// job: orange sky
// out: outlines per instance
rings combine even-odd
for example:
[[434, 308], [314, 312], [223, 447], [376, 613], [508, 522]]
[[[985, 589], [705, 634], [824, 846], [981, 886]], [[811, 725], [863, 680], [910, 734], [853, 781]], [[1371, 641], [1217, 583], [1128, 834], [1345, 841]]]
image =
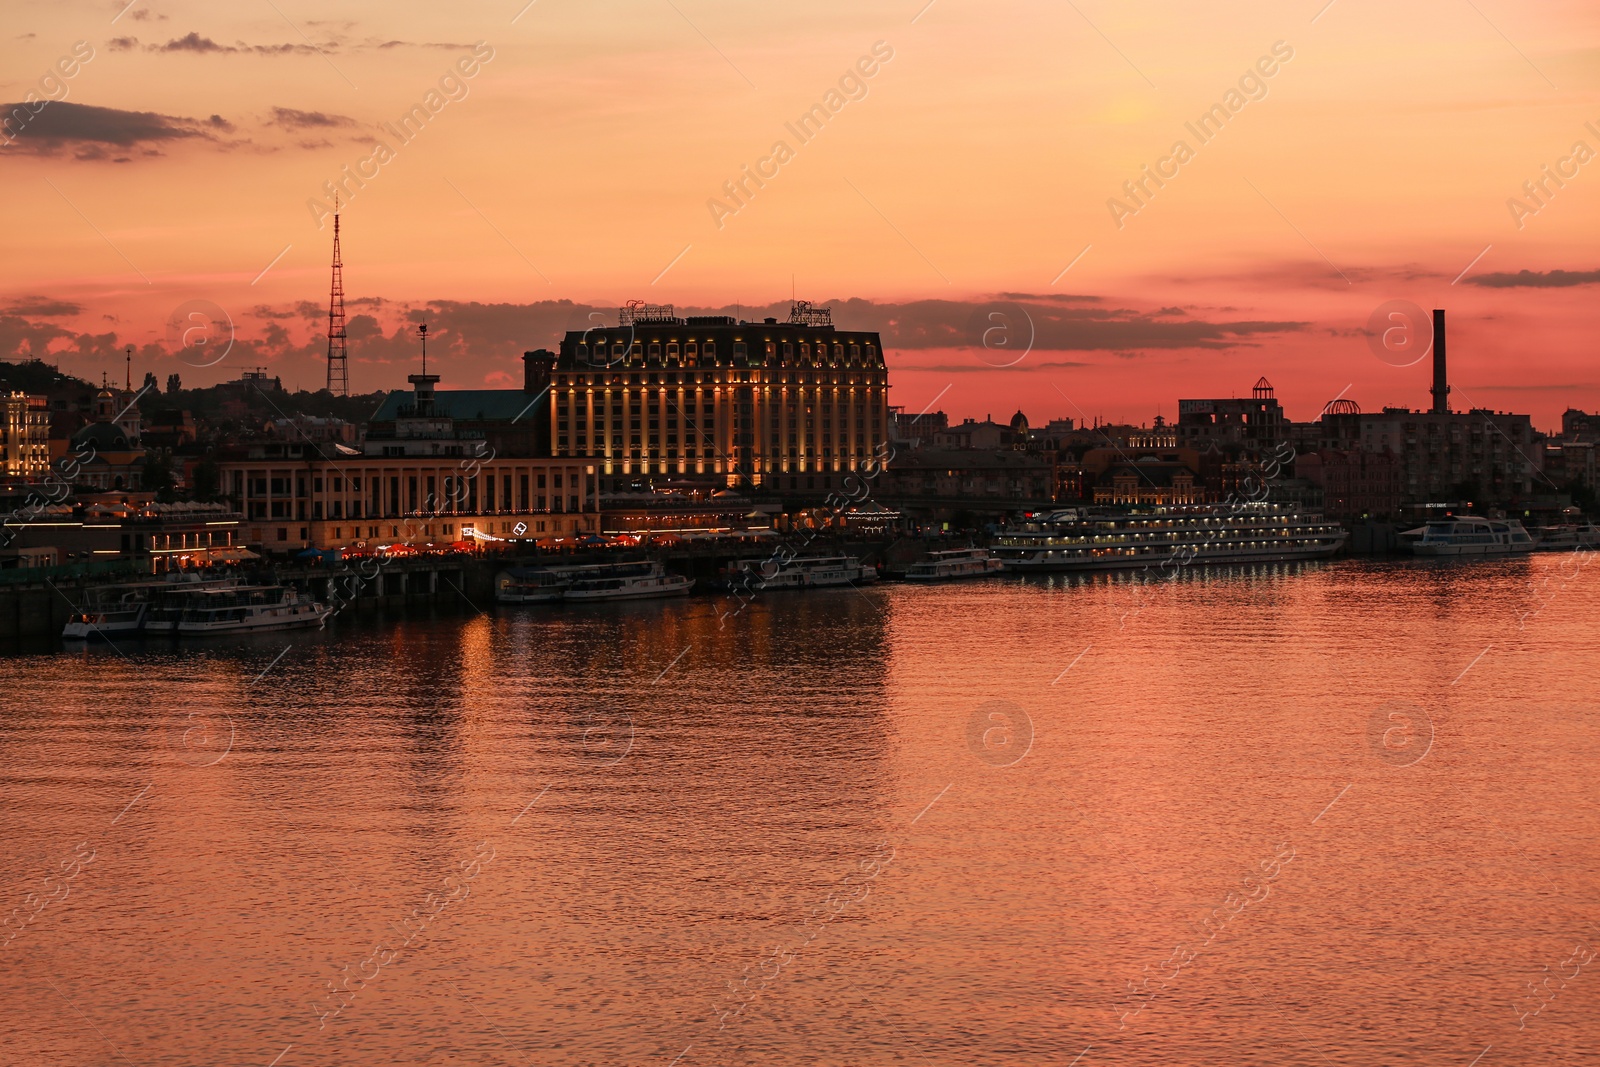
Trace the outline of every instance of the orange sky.
[[[1599, 8], [1579, 0], [1253, 3], [819, 2], [797, 9], [722, 0], [509, 0], [462, 5], [286, 0], [229, 4], [12, 0], [1, 46], [4, 100], [56, 99], [20, 113], [0, 154], [9, 210], [0, 244], [0, 358], [48, 351], [73, 373], [120, 372], [122, 344], [140, 345], [136, 366], [203, 384], [263, 363], [293, 385], [320, 385], [316, 316], [326, 311], [330, 232], [310, 203], [346, 165], [369, 174], [344, 213], [347, 293], [372, 320], [350, 351], [355, 390], [402, 385], [406, 317], [453, 323], [439, 343], [446, 386], [508, 381], [521, 349], [553, 343], [572, 303], [610, 308], [632, 297], [703, 308], [772, 306], [791, 294], [852, 306], [841, 325], [885, 330], [898, 404], [971, 414], [1147, 419], [1184, 397], [1243, 393], [1264, 373], [1297, 419], [1342, 392], [1368, 407], [1427, 404], [1425, 365], [1397, 368], [1375, 357], [1362, 331], [1373, 309], [1392, 298], [1450, 309], [1454, 402], [1531, 412], [1547, 428], [1565, 407], [1600, 408], [1590, 334], [1600, 165], [1573, 159], [1575, 141], [1600, 153]], [[211, 300], [234, 320], [237, 345], [217, 366], [201, 368], [164, 347], [168, 314], [188, 300]], [[1075, 307], [1014, 366], [981, 346], [990, 303], [1008, 299], [1030, 311]], [[1149, 164], [1170, 176], [1139, 205], [1123, 191]], [[424, 129], [405, 143], [384, 126], [432, 103]], [[1522, 189], [1548, 165], [1570, 175], [1533, 202]], [[768, 174], [739, 204], [724, 189], [748, 167]], [[1229, 118], [1206, 142], [1189, 127], [1217, 103]], [[820, 103], [827, 123], [802, 140], [797, 120]], [[1526, 285], [1482, 285], [1527, 270]]]

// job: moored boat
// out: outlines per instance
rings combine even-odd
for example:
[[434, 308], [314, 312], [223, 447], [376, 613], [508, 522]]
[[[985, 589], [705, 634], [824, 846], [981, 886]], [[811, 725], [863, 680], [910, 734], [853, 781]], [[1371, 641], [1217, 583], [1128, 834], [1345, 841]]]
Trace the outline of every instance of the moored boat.
[[1600, 530], [1591, 521], [1580, 524], [1573, 523], [1542, 527], [1532, 531], [1535, 551], [1566, 551], [1579, 549], [1600, 547]]
[[110, 586], [91, 590], [82, 610], [74, 613], [63, 628], [62, 637], [66, 640], [113, 639], [119, 637], [136, 635], [142, 630], [153, 599], [166, 585], [162, 582], [143, 582]]
[[797, 557], [785, 559], [775, 556], [767, 559], [738, 561], [729, 568], [729, 585], [737, 587], [746, 587], [766, 591], [786, 589], [813, 588], [866, 584], [877, 581], [879, 576], [876, 568], [854, 557], [840, 556]]
[[178, 637], [188, 637], [263, 632], [320, 626], [330, 611], [326, 606], [284, 586], [263, 585], [194, 590], [185, 599], [174, 629]]
[[692, 578], [667, 573], [660, 562], [628, 564], [605, 564], [571, 569], [568, 573], [570, 580], [562, 594], [562, 601], [581, 602], [662, 598], [687, 594], [695, 584]]
[[1449, 557], [1521, 554], [1533, 551], [1534, 541], [1518, 520], [1490, 519], [1473, 516], [1456, 516], [1448, 518], [1431, 520], [1423, 526], [1401, 534], [1410, 541], [1412, 552], [1420, 556]]
[[961, 549], [930, 552], [927, 559], [912, 564], [904, 576], [909, 580], [927, 582], [947, 581], [992, 575], [1004, 569], [1001, 561], [993, 557], [988, 549], [980, 548]]
[[500, 572], [496, 579], [495, 598], [498, 603], [507, 604], [549, 603], [561, 600], [570, 580], [568, 575], [571, 568], [559, 570], [549, 568], [532, 567], [528, 568], [513, 568]]

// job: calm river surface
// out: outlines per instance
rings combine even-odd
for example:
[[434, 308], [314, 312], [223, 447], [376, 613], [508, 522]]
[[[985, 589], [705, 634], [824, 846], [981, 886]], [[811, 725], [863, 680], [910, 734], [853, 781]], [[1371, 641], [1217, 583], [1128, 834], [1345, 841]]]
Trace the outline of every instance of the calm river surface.
[[1192, 572], [1148, 586], [1127, 577], [766, 594], [725, 620], [726, 600], [505, 609], [176, 647], [148, 642], [0, 659], [0, 803], [6, 944], [0, 950], [0, 1062], [16, 1065], [447, 1065], [732, 1064], [1427, 1065], [1600, 1063], [1600, 641], [1600, 564], [1542, 556], [1478, 564], [1360, 563]]

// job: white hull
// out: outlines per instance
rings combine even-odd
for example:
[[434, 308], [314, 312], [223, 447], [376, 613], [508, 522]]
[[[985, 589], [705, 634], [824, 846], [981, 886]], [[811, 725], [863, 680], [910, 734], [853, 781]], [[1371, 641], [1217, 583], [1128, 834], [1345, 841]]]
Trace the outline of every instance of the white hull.
[[1027, 521], [1003, 532], [989, 551], [1011, 572], [1065, 572], [1295, 562], [1323, 559], [1337, 554], [1349, 536], [1341, 527], [1315, 516], [1304, 517], [1281, 505], [1257, 502], [1240, 505], [1177, 505], [1124, 511], [1098, 508], [1066, 509]]
[[571, 602], [588, 602], [651, 599], [685, 595], [690, 591], [694, 583], [692, 579], [671, 576], [659, 579], [647, 579], [637, 585], [626, 585], [612, 589], [567, 589], [562, 599]]
[[875, 571], [863, 567], [859, 572], [852, 574], [848, 573], [812, 574], [805, 575], [804, 587], [812, 588], [833, 587], [861, 584], [868, 584], [876, 581], [878, 577]]
[[1535, 532], [1535, 542], [1533, 547], [1534, 551], [1571, 551], [1600, 548], [1600, 529], [1596, 529], [1591, 523], [1581, 527], [1571, 527], [1539, 530]]
[[1415, 555], [1428, 557], [1493, 556], [1518, 555], [1531, 552], [1534, 546], [1528, 544], [1510, 545], [1497, 544], [1481, 545], [1433, 545], [1415, 544], [1412, 549]]
[[316, 627], [321, 625], [329, 612], [325, 609], [317, 608], [309, 611], [298, 611], [282, 615], [263, 615], [245, 619], [214, 622], [197, 622], [181, 621], [177, 624], [176, 633], [182, 637], [206, 636], [257, 633]]
[[1515, 520], [1493, 520], [1470, 516], [1460, 516], [1455, 518], [1432, 520], [1422, 527], [1403, 536], [1412, 537], [1411, 548], [1415, 555], [1427, 557], [1476, 558], [1522, 554], [1533, 551], [1536, 545], [1521, 523]]
[[905, 578], [910, 581], [932, 583], [986, 577], [1000, 573], [1004, 569], [1000, 559], [986, 558], [968, 558], [957, 561], [943, 562], [931, 564], [916, 564], [906, 572]]
[[728, 581], [736, 588], [749, 588], [765, 592], [787, 589], [821, 588], [865, 584], [877, 581], [879, 576], [875, 568], [844, 557], [793, 558], [779, 565], [772, 561], [746, 562], [742, 571], [735, 572]]
[[141, 632], [144, 626], [141, 618], [128, 619], [85, 621], [73, 621], [66, 624], [61, 637], [66, 640], [88, 640], [98, 638], [110, 639], [122, 636], [134, 636]]
[[1028, 572], [1101, 571], [1159, 566], [1171, 559], [1186, 560], [1185, 566], [1205, 566], [1273, 562], [1295, 562], [1329, 558], [1339, 551], [1342, 541], [1334, 544], [1300, 548], [1284, 548], [1197, 550], [1192, 556], [1187, 553], [1180, 555], [1171, 551], [1092, 557], [1069, 557], [1044, 551], [1021, 557], [1004, 559], [1003, 564], [1007, 571]]
[[522, 593], [506, 591], [496, 592], [496, 603], [511, 605], [558, 602], [563, 599], [563, 590], [558, 588], [531, 593]]

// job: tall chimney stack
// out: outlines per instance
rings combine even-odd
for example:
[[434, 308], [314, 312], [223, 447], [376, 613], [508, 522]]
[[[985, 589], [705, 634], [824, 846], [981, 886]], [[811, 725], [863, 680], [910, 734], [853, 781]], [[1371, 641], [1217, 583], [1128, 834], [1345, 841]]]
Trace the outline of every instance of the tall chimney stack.
[[1448, 383], [1446, 355], [1446, 334], [1445, 313], [1444, 309], [1434, 309], [1432, 313], [1433, 337], [1433, 385], [1430, 391], [1433, 398], [1432, 412], [1438, 414], [1448, 414], [1450, 410], [1448, 396], [1450, 391]]

